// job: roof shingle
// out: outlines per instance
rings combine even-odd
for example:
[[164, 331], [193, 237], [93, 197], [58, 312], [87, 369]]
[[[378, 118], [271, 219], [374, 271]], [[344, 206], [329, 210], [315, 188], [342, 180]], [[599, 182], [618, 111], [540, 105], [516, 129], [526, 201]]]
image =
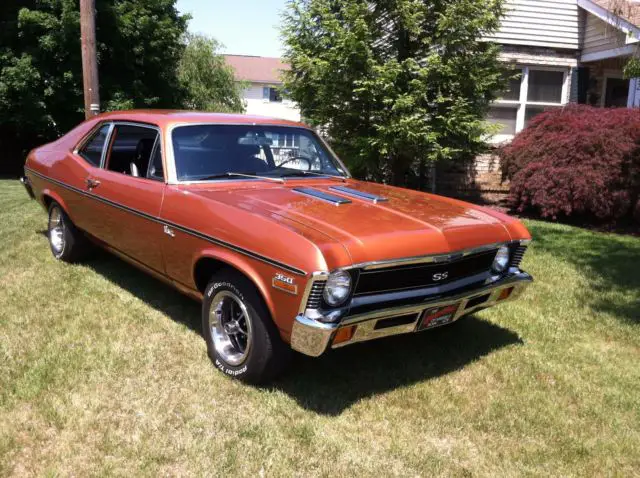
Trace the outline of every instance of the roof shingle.
[[640, 26], [640, 3], [632, 0], [592, 0], [594, 3], [636, 26]]
[[241, 80], [262, 83], [282, 83], [281, 76], [281, 71], [290, 69], [290, 65], [282, 62], [280, 58], [252, 56], [238, 55], [224, 55], [226, 61], [235, 71], [236, 80]]

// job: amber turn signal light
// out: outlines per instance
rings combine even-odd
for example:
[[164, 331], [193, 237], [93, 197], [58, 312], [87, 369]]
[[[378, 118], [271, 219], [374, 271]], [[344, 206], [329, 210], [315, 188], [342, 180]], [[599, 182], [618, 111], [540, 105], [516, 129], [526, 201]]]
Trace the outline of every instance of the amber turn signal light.
[[512, 293], [514, 288], [512, 287], [504, 289], [500, 292], [500, 293], [497, 300], [499, 301], [507, 299], [511, 294]]
[[337, 331], [334, 337], [333, 341], [333, 345], [345, 342], [351, 340], [355, 332], [356, 326], [351, 326], [342, 328]]

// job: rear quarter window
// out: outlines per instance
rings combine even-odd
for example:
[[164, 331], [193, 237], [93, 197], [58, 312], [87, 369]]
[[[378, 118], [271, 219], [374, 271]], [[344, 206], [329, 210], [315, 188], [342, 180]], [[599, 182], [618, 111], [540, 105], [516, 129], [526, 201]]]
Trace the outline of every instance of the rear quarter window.
[[101, 160], [107, 137], [109, 132], [110, 125], [103, 125], [103, 126], [95, 132], [79, 151], [78, 154], [89, 163], [96, 167], [100, 167]]

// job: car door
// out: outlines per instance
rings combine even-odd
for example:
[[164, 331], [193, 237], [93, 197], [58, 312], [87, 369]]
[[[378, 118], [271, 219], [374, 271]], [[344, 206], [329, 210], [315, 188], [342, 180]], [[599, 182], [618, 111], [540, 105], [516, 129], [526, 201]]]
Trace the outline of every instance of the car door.
[[96, 231], [92, 231], [96, 206], [94, 199], [90, 195], [87, 181], [98, 171], [102, 164], [103, 157], [112, 126], [110, 122], [97, 124], [92, 130], [80, 143], [74, 151], [67, 153], [67, 161], [60, 161], [60, 167], [64, 168], [63, 174], [67, 184], [73, 191], [64, 190], [62, 197], [68, 209], [68, 213], [76, 226], [94, 236]]
[[158, 220], [163, 199], [165, 183], [162, 168], [157, 166], [161, 161], [160, 129], [156, 126], [134, 123], [114, 122], [103, 161], [102, 168], [93, 170], [87, 180], [87, 190], [95, 199], [88, 230], [93, 235], [121, 253], [158, 272], [164, 273], [162, 254], [163, 227]]

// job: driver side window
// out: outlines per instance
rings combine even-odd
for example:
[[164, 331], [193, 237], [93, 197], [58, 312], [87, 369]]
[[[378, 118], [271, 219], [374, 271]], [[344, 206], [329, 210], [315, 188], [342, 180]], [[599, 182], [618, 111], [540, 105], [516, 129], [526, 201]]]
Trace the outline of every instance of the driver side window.
[[[160, 153], [159, 138], [158, 130], [154, 127], [138, 126], [126, 124], [116, 124], [113, 131], [106, 162], [106, 169], [112, 171], [135, 177], [163, 180], [162, 162]], [[153, 170], [153, 175], [148, 174]]]

